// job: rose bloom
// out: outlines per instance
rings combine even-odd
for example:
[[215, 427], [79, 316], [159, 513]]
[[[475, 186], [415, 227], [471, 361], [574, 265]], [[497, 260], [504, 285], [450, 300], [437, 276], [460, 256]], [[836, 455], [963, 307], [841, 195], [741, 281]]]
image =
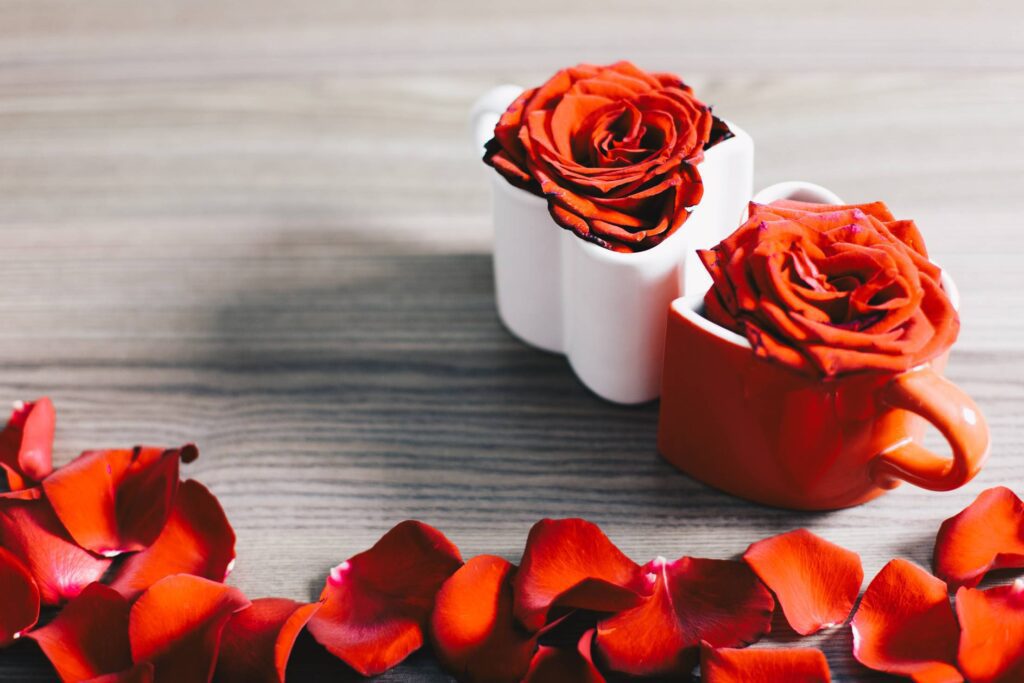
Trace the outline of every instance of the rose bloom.
[[691, 208], [699, 203], [704, 190], [697, 165], [702, 161], [704, 150], [732, 135], [724, 123], [712, 115], [711, 109], [693, 96], [691, 89], [675, 75], [648, 73], [625, 61], [606, 66], [581, 65], [560, 71], [542, 86], [525, 91], [501, 116], [483, 159], [514, 185], [547, 199], [550, 213], [559, 225], [594, 243], [619, 252], [643, 251], [660, 243], [684, 222]]
[[837, 206], [780, 201], [767, 206], [751, 204], [749, 220], [716, 247], [698, 252], [715, 282], [705, 297], [707, 318], [746, 336], [758, 356], [780, 362], [802, 372], [829, 377], [850, 372], [868, 370], [902, 372], [937, 357], [954, 342], [959, 330], [959, 318], [940, 283], [941, 270], [928, 260], [923, 239], [912, 221], [895, 219], [883, 202], [853, 206]]

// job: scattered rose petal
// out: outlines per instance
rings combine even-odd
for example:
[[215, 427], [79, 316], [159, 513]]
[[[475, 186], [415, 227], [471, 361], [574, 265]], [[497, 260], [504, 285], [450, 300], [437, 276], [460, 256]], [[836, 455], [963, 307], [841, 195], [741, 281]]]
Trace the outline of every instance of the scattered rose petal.
[[615, 612], [637, 606], [651, 590], [651, 582], [642, 568], [621, 552], [596, 525], [581, 519], [545, 520], [535, 524], [530, 530], [519, 570], [514, 579], [515, 615], [528, 630], [537, 631], [549, 621], [549, 612], [555, 607]]
[[967, 508], [941, 525], [937, 538], [934, 555], [935, 574], [955, 587], [963, 585], [974, 588], [991, 569], [1024, 568], [1024, 503], [1007, 487], [994, 487], [983, 492]]
[[962, 628], [959, 644], [958, 658], [962, 671], [972, 683], [1018, 683], [1024, 680], [1024, 579], [1019, 579], [1010, 585], [995, 587], [984, 591], [965, 587], [959, 589], [956, 596], [956, 611]]
[[109, 674], [117, 674], [132, 667], [132, 662], [128, 631], [130, 603], [112, 588], [94, 582], [88, 586], [59, 613], [52, 621], [28, 634], [35, 641], [54, 667], [63, 682], [86, 680]]
[[233, 614], [248, 607], [250, 603], [237, 589], [199, 577], [181, 574], [162, 579], [145, 591], [132, 606], [129, 616], [129, 635], [132, 657], [135, 662], [151, 662], [154, 666], [154, 682], [159, 683], [201, 683], [211, 678], [223, 629]]
[[326, 602], [309, 622], [309, 632], [330, 652], [363, 675], [376, 675], [396, 665], [423, 644], [423, 632], [433, 607], [435, 595], [445, 580], [461, 566], [462, 562], [458, 549], [439, 531], [421, 522], [405, 521], [390, 530], [371, 548], [353, 557], [332, 569], [320, 598]]
[[91, 679], [85, 683], [153, 683], [155, 675], [154, 668], [151, 663], [145, 662], [134, 666], [128, 670], [116, 673], [108, 674]]
[[657, 559], [644, 568], [656, 575], [655, 592], [639, 606], [608, 618], [598, 624], [596, 645], [604, 660], [612, 670], [639, 676], [685, 674], [696, 664], [698, 648], [703, 640], [715, 647], [744, 645], [755, 641], [770, 630], [774, 599], [750, 568], [742, 562], [684, 557], [673, 562]]
[[484, 555], [471, 558], [447, 580], [437, 594], [431, 620], [431, 630], [435, 654], [444, 667], [460, 681], [477, 681], [494, 683], [519, 681], [527, 671], [536, 645], [536, 637], [523, 630], [514, 618], [511, 579], [516, 569], [514, 565], [499, 557]]
[[949, 600], [946, 584], [911, 562], [895, 558], [885, 566], [868, 586], [852, 621], [854, 657], [869, 668], [932, 683], [963, 681], [955, 666], [958, 634], [957, 623]]
[[284, 683], [289, 659], [296, 640], [312, 616], [320, 607], [320, 603], [305, 604], [282, 598], [265, 598], [252, 601], [251, 606], [233, 615], [228, 622], [223, 632], [214, 677], [214, 681], [258, 683]]
[[146, 550], [128, 557], [118, 571], [110, 585], [127, 597], [133, 598], [164, 577], [176, 574], [191, 574], [215, 581], [224, 581], [235, 559], [235, 535], [216, 497], [201, 484], [192, 479], [179, 484], [170, 517], [157, 539]]
[[0, 434], [0, 466], [6, 473], [9, 489], [16, 490], [31, 486], [43, 480], [52, 470], [52, 447], [55, 429], [56, 417], [54, 407], [48, 398], [44, 397], [35, 402], [17, 403], [7, 424]]
[[49, 476], [42, 485], [46, 495], [59, 519], [78, 544], [94, 553], [111, 556], [124, 552], [144, 550], [156, 540], [168, 520], [179, 481], [179, 461], [190, 462], [199, 455], [194, 445], [186, 445], [179, 449], [143, 447], [121, 450], [92, 451], [84, 453]]
[[0, 545], [8, 550], [22, 562], [34, 578], [43, 604], [56, 605], [77, 596], [86, 586], [102, 578], [110, 563], [108, 559], [98, 558], [76, 545], [60, 523], [46, 499], [38, 497], [23, 498], [20, 492], [14, 496], [0, 496]]
[[533, 658], [523, 683], [561, 683], [569, 681], [576, 683], [605, 683], [605, 678], [593, 663], [592, 656], [592, 647], [595, 630], [590, 630], [583, 634], [576, 649], [559, 648], [547, 646], [540, 646]]
[[756, 542], [750, 546], [743, 558], [766, 585], [774, 592], [790, 626], [800, 635], [810, 635], [822, 629], [842, 624], [848, 617], [858, 596], [863, 579], [863, 569], [858, 555], [826, 540], [805, 529], [799, 529]]
[[747, 649], [713, 648], [705, 644], [701, 653], [701, 683], [780, 683], [828, 683], [832, 680], [825, 655], [819, 650], [807, 648], [769, 649]]
[[40, 500], [43, 496], [41, 487], [37, 487], [0, 492], [0, 500], [20, 500], [25, 501]]
[[18, 558], [6, 550], [0, 547], [0, 647], [5, 647], [18, 638], [28, 629], [34, 626], [39, 617], [40, 601], [39, 591], [30, 572]]

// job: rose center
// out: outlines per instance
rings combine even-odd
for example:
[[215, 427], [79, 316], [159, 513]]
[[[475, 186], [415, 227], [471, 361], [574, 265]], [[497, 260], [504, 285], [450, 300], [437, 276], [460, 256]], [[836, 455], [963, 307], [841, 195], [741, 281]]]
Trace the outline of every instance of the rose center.
[[630, 102], [622, 102], [619, 106], [607, 112], [596, 120], [591, 135], [591, 146], [586, 155], [589, 165], [600, 167], [622, 167], [642, 162], [658, 152], [664, 145], [666, 139], [665, 132], [655, 125], [650, 125], [644, 114]]

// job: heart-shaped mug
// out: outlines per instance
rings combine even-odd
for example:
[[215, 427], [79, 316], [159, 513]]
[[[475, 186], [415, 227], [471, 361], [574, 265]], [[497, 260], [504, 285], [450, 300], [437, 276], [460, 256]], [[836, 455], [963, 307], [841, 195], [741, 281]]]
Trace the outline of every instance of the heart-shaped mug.
[[[693, 291], [671, 303], [667, 332], [658, 440], [659, 452], [672, 464], [697, 479], [739, 497], [778, 507], [814, 510], [845, 508], [871, 500], [904, 481], [931, 490], [950, 490], [964, 485], [978, 472], [989, 452], [989, 433], [984, 417], [968, 395], [942, 376], [949, 353], [903, 373], [856, 373], [827, 380], [809, 377], [777, 363], [756, 357], [747, 339], [708, 320], [702, 313], [704, 292]], [[841, 199], [824, 188], [808, 183], [793, 182], [770, 186], [753, 198], [762, 205], [781, 198], [841, 205]], [[942, 457], [921, 444], [926, 424], [931, 423], [948, 441], [952, 456]], [[942, 273], [942, 286], [955, 308], [959, 308], [958, 290], [948, 274]]]

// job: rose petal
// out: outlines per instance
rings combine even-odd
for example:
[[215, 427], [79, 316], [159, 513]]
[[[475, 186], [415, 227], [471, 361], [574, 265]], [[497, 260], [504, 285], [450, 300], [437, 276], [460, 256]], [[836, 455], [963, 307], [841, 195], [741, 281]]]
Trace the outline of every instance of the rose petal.
[[743, 557], [766, 586], [773, 591], [791, 627], [800, 635], [809, 635], [822, 629], [842, 624], [848, 617], [858, 596], [863, 579], [863, 569], [858, 555], [826, 540], [805, 529], [800, 529], [759, 541], [751, 545]]
[[34, 577], [43, 604], [56, 605], [76, 596], [88, 585], [102, 578], [111, 560], [96, 557], [74, 543], [55, 515], [46, 499], [38, 497], [25, 498], [23, 491], [14, 496], [0, 496], [0, 544], [18, 558]]
[[885, 203], [881, 201], [849, 205], [833, 205], [799, 201], [787, 199], [781, 199], [771, 202], [770, 207], [790, 209], [815, 213], [826, 213], [846, 209], [858, 209], [865, 213], [882, 221], [891, 221], [895, 220], [892, 214]]
[[685, 674], [695, 665], [699, 645], [705, 640], [714, 647], [745, 645], [755, 641], [770, 630], [774, 599], [748, 566], [741, 562], [683, 557], [671, 563], [659, 558], [646, 567], [656, 576], [655, 592], [639, 606], [603, 620], [597, 627], [597, 649], [612, 670], [639, 676]]
[[960, 682], [962, 678], [955, 667], [958, 632], [957, 624], [949, 601], [946, 584], [911, 562], [895, 558], [885, 566], [868, 586], [852, 621], [854, 657], [869, 668], [934, 683], [941, 681]]
[[231, 570], [235, 556], [235, 535], [216, 497], [201, 484], [193, 480], [180, 483], [169, 519], [157, 539], [146, 550], [128, 557], [118, 571], [110, 585], [127, 597], [134, 597], [163, 578], [175, 574], [191, 574], [215, 581], [223, 581]]
[[1024, 579], [1019, 579], [1011, 585], [1000, 586], [983, 591], [965, 587], [959, 589], [956, 596], [956, 610], [962, 630], [959, 643], [958, 658], [962, 671], [972, 683], [1015, 683], [1024, 680]]
[[27, 635], [35, 641], [54, 667], [61, 679], [66, 682], [81, 681], [108, 674], [116, 674], [132, 667], [132, 658], [128, 632], [130, 603], [116, 591], [99, 583], [93, 583], [88, 586], [59, 613], [52, 621]]
[[1024, 503], [1007, 487], [995, 487], [984, 491], [965, 510], [943, 522], [938, 533], [934, 553], [935, 574], [953, 586], [975, 587], [987, 572], [996, 569], [1024, 567]]
[[463, 564], [458, 549], [436, 529], [417, 521], [405, 521], [390, 530], [371, 548], [332, 568], [321, 596], [325, 603], [309, 622], [309, 630], [316, 640], [337, 657], [363, 675], [376, 675], [396, 665], [423, 644], [423, 632], [433, 607], [435, 595], [445, 580]]
[[782, 681], [789, 683], [830, 683], [831, 677], [827, 661], [822, 651], [808, 648], [756, 649], [712, 648], [705, 643], [701, 653], [701, 683], [778, 683]]
[[222, 632], [233, 614], [248, 607], [250, 603], [240, 591], [222, 584], [195, 576], [181, 574], [165, 578], [154, 584], [140, 596], [131, 608], [129, 616], [129, 636], [133, 660], [137, 662], [152, 662], [155, 671], [154, 680], [158, 683], [200, 683], [211, 680]]
[[151, 663], [145, 662], [134, 666], [127, 670], [121, 672], [103, 675], [90, 679], [85, 683], [152, 683], [155, 679], [155, 672], [154, 667]]
[[540, 646], [533, 658], [523, 683], [563, 683], [569, 681], [576, 683], [605, 683], [605, 678], [593, 663], [592, 656], [592, 645], [595, 631], [591, 629], [583, 634], [576, 649], [559, 648], [547, 646]]
[[516, 569], [514, 565], [499, 557], [484, 555], [471, 558], [446, 581], [437, 594], [431, 620], [431, 633], [435, 653], [442, 665], [460, 681], [517, 682], [527, 672], [536, 644], [536, 638], [521, 628], [514, 618], [511, 579]]
[[179, 481], [179, 461], [190, 462], [199, 455], [194, 445], [186, 445], [179, 449], [143, 448], [86, 452], [48, 477], [42, 486], [57, 516], [79, 545], [98, 554], [113, 556], [122, 552], [143, 550], [154, 542], [167, 522]]
[[52, 470], [52, 449], [56, 418], [54, 407], [48, 398], [44, 397], [35, 402], [17, 403], [7, 424], [0, 434], [0, 465], [6, 473], [9, 489], [14, 490], [22, 489], [42, 481]]
[[0, 547], [0, 648], [7, 646], [22, 635], [37, 622], [39, 616], [40, 602], [39, 590], [27, 567], [14, 555]]
[[251, 606], [233, 615], [223, 631], [214, 677], [214, 681], [260, 683], [284, 683], [289, 659], [296, 640], [312, 616], [320, 607], [320, 603], [305, 604], [282, 598], [263, 598], [252, 601]]
[[651, 589], [651, 583], [642, 568], [621, 552], [596, 525], [581, 519], [550, 520], [545, 518], [530, 529], [520, 567], [514, 578], [515, 614], [528, 631], [537, 631], [549, 621], [549, 612], [555, 607], [614, 612], [636, 606]]

